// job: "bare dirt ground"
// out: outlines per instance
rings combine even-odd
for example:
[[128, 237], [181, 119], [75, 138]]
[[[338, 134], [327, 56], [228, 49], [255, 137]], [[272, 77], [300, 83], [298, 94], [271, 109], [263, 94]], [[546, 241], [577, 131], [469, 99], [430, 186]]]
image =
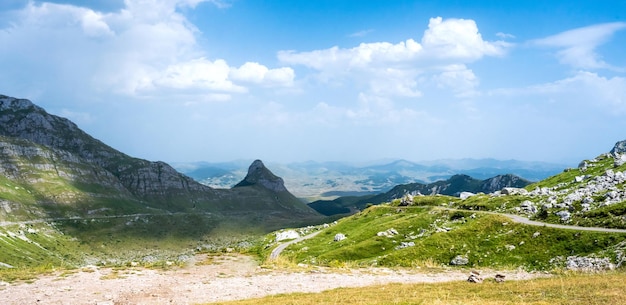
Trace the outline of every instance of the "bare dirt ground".
[[[275, 294], [297, 292], [317, 292], [342, 287], [357, 287], [391, 283], [428, 283], [450, 281], [462, 281], [468, 278], [468, 271], [446, 271], [432, 272], [416, 270], [394, 270], [383, 268], [348, 269], [304, 268], [300, 270], [266, 269], [259, 267], [258, 263], [251, 257], [233, 254], [214, 257], [199, 255], [187, 267], [178, 267], [167, 270], [136, 268], [117, 269], [98, 267], [89, 267], [73, 272], [68, 272], [42, 276], [33, 282], [0, 283], [1, 303], [14, 305], [31, 304], [86, 304], [109, 305], [136, 304], [198, 304], [222, 301], [260, 297]], [[546, 275], [514, 271], [516, 272], [503, 272], [509, 281], [539, 277]], [[494, 276], [496, 272], [482, 271], [485, 278]]]

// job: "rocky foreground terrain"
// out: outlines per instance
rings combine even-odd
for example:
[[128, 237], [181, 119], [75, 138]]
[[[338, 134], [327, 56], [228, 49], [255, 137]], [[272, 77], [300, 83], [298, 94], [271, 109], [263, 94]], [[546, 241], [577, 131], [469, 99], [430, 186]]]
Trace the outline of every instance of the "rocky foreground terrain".
[[[324, 268], [301, 268], [297, 270], [263, 269], [250, 257], [238, 255], [227, 255], [216, 257], [197, 256], [191, 265], [180, 269], [162, 270], [135, 268], [120, 270], [90, 266], [74, 273], [45, 275], [31, 283], [0, 283], [0, 293], [3, 299], [3, 304], [11, 305], [34, 304], [95, 304], [99, 305], [164, 304], [194, 304], [253, 298], [276, 294], [300, 292], [317, 292], [342, 287], [361, 287], [380, 284], [395, 283], [429, 283], [453, 281], [465, 281], [468, 277], [468, 272], [456, 270], [442, 270], [438, 272], [422, 272], [418, 269], [408, 270], [393, 270], [382, 268], [343, 269], [339, 270]], [[520, 280], [548, 276], [545, 274], [514, 271], [503, 273], [507, 280]], [[482, 271], [482, 277], [495, 277], [496, 271]]]
[[619, 141], [609, 152], [592, 159], [581, 161], [578, 168], [566, 169], [559, 174], [525, 188], [506, 188], [488, 195], [462, 194], [468, 203], [461, 203], [460, 206], [491, 209], [495, 211], [520, 213], [534, 219], [578, 225], [603, 227], [626, 228], [626, 162], [626, 141]]

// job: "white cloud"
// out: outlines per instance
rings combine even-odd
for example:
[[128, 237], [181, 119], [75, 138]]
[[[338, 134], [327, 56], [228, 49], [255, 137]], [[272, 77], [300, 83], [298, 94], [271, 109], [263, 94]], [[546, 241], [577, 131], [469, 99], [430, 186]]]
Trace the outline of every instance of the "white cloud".
[[237, 68], [230, 68], [230, 77], [234, 80], [240, 81], [261, 84], [263, 83], [284, 86], [292, 86], [295, 76], [293, 69], [286, 67], [274, 69], [269, 69], [265, 66], [255, 62], [248, 62]]
[[415, 79], [415, 71], [389, 68], [378, 70], [376, 75], [371, 78], [369, 82], [369, 92], [375, 96], [416, 98], [422, 96], [422, 92], [418, 88], [418, 83]]
[[497, 31], [496, 36], [502, 39], [505, 39], [510, 38], [512, 39], [517, 37], [512, 34], [500, 32], [498, 32]]
[[509, 89], [500, 89], [489, 92], [489, 95], [502, 96], [521, 96], [534, 95], [544, 97], [539, 100], [547, 100], [552, 104], [558, 104], [571, 109], [577, 109], [584, 113], [583, 106], [587, 109], [592, 108], [600, 107], [602, 112], [614, 115], [621, 115], [626, 114], [626, 78], [617, 76], [610, 78], [604, 77], [592, 72], [586, 71], [579, 71], [571, 77], [553, 82], [523, 88]]
[[102, 36], [110, 36], [114, 35], [114, 34], [109, 27], [103, 20], [103, 15], [90, 10], [86, 10], [82, 16], [81, 21], [83, 29], [86, 35], [95, 37]]
[[470, 97], [479, 93], [475, 89], [479, 83], [478, 79], [471, 69], [469, 69], [464, 65], [452, 65], [449, 65], [442, 68], [442, 72], [433, 76], [433, 78], [438, 88], [452, 90], [457, 97]]
[[[286, 67], [270, 69], [260, 63], [247, 63], [238, 68], [229, 66], [224, 59], [207, 59], [204, 51], [197, 43], [198, 29], [176, 9], [180, 7], [193, 7], [202, 2], [211, 2], [219, 6], [226, 5], [223, 1], [189, 0], [125, 0], [125, 7], [121, 10], [109, 13], [101, 13], [87, 8], [60, 4], [32, 2], [16, 13], [10, 27], [4, 31], [0, 31], [0, 45], [14, 45], [14, 48], [0, 48], [0, 56], [30, 63], [37, 53], [39, 69], [49, 71], [50, 75], [41, 75], [49, 79], [66, 74], [65, 85], [80, 82], [91, 81], [91, 86], [102, 92], [110, 92], [137, 97], [155, 97], [159, 91], [171, 93], [176, 90], [197, 95], [199, 100], [207, 100], [206, 96], [216, 96], [218, 100], [231, 99], [223, 95], [249, 92], [248, 86], [279, 87], [291, 86], [295, 77], [294, 70]], [[35, 52], [44, 43], [47, 52]]]
[[373, 29], [368, 29], [366, 30], [362, 30], [348, 35], [348, 37], [363, 37], [374, 31]]
[[548, 37], [531, 41], [531, 44], [542, 46], [560, 48], [556, 55], [560, 62], [577, 68], [588, 69], [597, 69], [601, 68], [616, 69], [603, 61], [595, 50], [599, 46], [605, 43], [615, 32], [626, 28], [626, 22], [614, 22], [594, 25], [570, 30]]
[[[364, 43], [352, 48], [340, 48], [336, 46], [331, 48], [304, 52], [298, 52], [291, 50], [278, 52], [278, 57], [281, 62], [293, 65], [302, 65], [320, 72], [320, 79], [328, 81], [344, 78], [367, 84], [367, 94], [383, 96], [418, 97], [422, 96], [422, 91], [419, 87], [420, 83], [416, 78], [420, 76], [437, 76], [448, 85], [457, 84], [461, 86], [453, 90], [459, 94], [471, 91], [478, 83], [476, 76], [464, 66], [485, 56], [503, 56], [511, 45], [501, 41], [492, 42], [483, 40], [474, 21], [462, 19], [445, 19], [432, 17], [420, 43], [411, 38], [395, 44], [387, 42]], [[462, 66], [464, 71], [447, 71], [449, 66]], [[455, 82], [447, 81], [453, 79], [464, 80]]]
[[444, 21], [440, 16], [436, 18], [431, 18], [429, 24], [429, 29], [425, 31], [422, 41], [425, 50], [433, 57], [445, 59], [458, 59], [464, 62], [472, 61], [480, 58], [484, 56], [502, 56], [509, 44], [501, 41], [491, 42], [483, 40], [481, 35], [478, 31], [477, 25], [473, 20], [459, 19], [448, 19]]
[[219, 60], [211, 61], [204, 58], [191, 60], [187, 62], [171, 65], [164, 70], [159, 76], [154, 78], [152, 87], [166, 87], [178, 89], [207, 89], [211, 91], [216, 91], [236, 93], [248, 92], [246, 88], [236, 85], [228, 79], [230, 68], [225, 60]]

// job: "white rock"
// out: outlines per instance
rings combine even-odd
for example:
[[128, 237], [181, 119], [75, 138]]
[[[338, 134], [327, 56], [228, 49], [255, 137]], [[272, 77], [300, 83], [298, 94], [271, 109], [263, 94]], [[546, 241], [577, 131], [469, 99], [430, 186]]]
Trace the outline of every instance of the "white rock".
[[570, 212], [566, 211], [559, 211], [555, 214], [561, 218], [561, 221], [567, 221], [569, 220], [571, 216]]
[[281, 241], [286, 240], [299, 238], [301, 236], [294, 230], [289, 230], [285, 231], [276, 233], [276, 241]]
[[461, 192], [459, 196], [460, 198], [460, 199], [464, 200], [472, 196], [473, 196], [477, 195], [471, 192]]
[[347, 238], [344, 234], [340, 233], [339, 233], [335, 235], [334, 240], [336, 242], [344, 240]]

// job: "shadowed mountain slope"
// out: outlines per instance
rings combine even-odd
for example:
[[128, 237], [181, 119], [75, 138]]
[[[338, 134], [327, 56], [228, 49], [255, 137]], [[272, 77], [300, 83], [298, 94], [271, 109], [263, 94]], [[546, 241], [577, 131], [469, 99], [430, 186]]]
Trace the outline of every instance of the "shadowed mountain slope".
[[[89, 135], [68, 120], [48, 113], [28, 100], [0, 95], [0, 170], [6, 183], [0, 189], [0, 200], [27, 214], [38, 214], [43, 209], [52, 216], [79, 215], [89, 212], [102, 211], [111, 214], [133, 211], [190, 212], [213, 212], [217, 213], [256, 212], [288, 218], [309, 217], [319, 217], [317, 213], [291, 195], [282, 184], [282, 179], [273, 175], [260, 177], [256, 182], [269, 187], [259, 188], [255, 183], [243, 181], [239, 188], [227, 189], [215, 189], [201, 184], [177, 171], [165, 162], [154, 162], [131, 157], [114, 149]], [[21, 205], [24, 198], [28, 198], [35, 208], [25, 208]], [[250, 167], [257, 167], [259, 160]], [[16, 209], [11, 209], [13, 215]]]

